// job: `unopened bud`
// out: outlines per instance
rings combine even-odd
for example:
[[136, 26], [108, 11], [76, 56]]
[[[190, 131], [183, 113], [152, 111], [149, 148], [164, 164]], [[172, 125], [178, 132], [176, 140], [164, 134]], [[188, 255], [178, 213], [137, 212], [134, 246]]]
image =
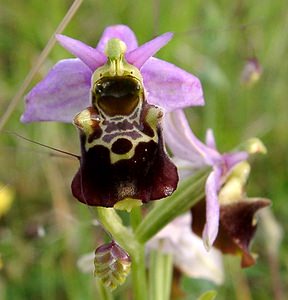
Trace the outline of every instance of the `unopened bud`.
[[251, 138], [240, 144], [236, 149], [238, 151], [244, 151], [251, 155], [256, 154], [265, 154], [267, 153], [267, 149], [263, 142], [259, 139], [255, 137], [253, 138]]
[[246, 63], [243, 69], [241, 76], [241, 80], [244, 85], [251, 86], [257, 82], [260, 78], [262, 73], [262, 68], [257, 58], [249, 58], [251, 59], [247, 59]]
[[244, 149], [250, 154], [256, 154], [258, 153], [265, 154], [267, 153], [267, 149], [264, 144], [260, 139], [256, 138], [252, 138], [250, 139], [244, 143]]
[[124, 283], [130, 271], [131, 265], [131, 261], [129, 255], [118, 245], [113, 241], [109, 243], [101, 246], [96, 249], [95, 254], [94, 265], [95, 267], [94, 276], [99, 278], [103, 284], [111, 290], [113, 290], [120, 285]]

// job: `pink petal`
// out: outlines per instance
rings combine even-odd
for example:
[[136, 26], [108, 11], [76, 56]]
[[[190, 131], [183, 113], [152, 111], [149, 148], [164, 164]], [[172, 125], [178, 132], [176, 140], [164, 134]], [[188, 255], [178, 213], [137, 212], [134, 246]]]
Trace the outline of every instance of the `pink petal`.
[[177, 109], [191, 106], [204, 105], [203, 91], [199, 79], [193, 75], [179, 68], [174, 65], [159, 59], [154, 58], [150, 58], [144, 65], [141, 70], [144, 81], [144, 86], [148, 93], [148, 102], [152, 104], [157, 105], [163, 108], [167, 111], [172, 111]]
[[91, 71], [83, 62], [78, 59], [67, 59], [59, 62], [53, 67], [45, 78], [32, 89], [26, 97], [26, 108], [24, 113], [21, 118], [21, 121], [25, 123], [37, 121], [49, 121], [72, 122], [74, 115], [82, 110], [89, 105], [89, 95], [91, 75]]
[[205, 141], [207, 146], [211, 148], [216, 150], [217, 149], [215, 139], [214, 134], [212, 129], [208, 129], [206, 132], [206, 137]]
[[97, 68], [105, 63], [107, 59], [105, 55], [96, 49], [93, 48], [83, 43], [82, 42], [63, 35], [57, 34], [56, 38], [61, 45], [67, 50], [75, 56], [79, 58], [81, 60], [93, 71]]
[[214, 165], [222, 160], [221, 155], [215, 150], [208, 147], [204, 144], [196, 137], [192, 131], [183, 111], [181, 110], [177, 110], [172, 112], [165, 118], [164, 127], [164, 135], [166, 139], [167, 144], [172, 151], [174, 155], [180, 158], [195, 162], [199, 161], [200, 165], [204, 166], [207, 165]]
[[[197, 169], [197, 165], [200, 168], [206, 165], [205, 161], [196, 147], [192, 144], [187, 135], [186, 132], [190, 132], [190, 128], [188, 122], [185, 122], [186, 119], [183, 110], [178, 110], [173, 112], [165, 114], [163, 125], [164, 140], [169, 147], [175, 157], [191, 162]], [[184, 122], [181, 121], [184, 120]]]
[[127, 52], [129, 52], [136, 48], [137, 48], [138, 45], [137, 40], [134, 33], [128, 26], [124, 25], [114, 25], [106, 28], [103, 33], [97, 46], [96, 49], [101, 52], [104, 53], [105, 48], [107, 43], [109, 39], [116, 38], [120, 39], [121, 40], [126, 44], [127, 48]]
[[165, 45], [170, 41], [173, 35], [172, 33], [168, 32], [142, 45], [136, 49], [128, 53], [127, 52], [126, 58], [129, 63], [134, 65], [135, 66], [139, 69], [142, 67], [145, 62], [157, 52]]
[[242, 161], [247, 160], [249, 156], [247, 152], [243, 151], [235, 152], [227, 153], [223, 154], [223, 160], [225, 161], [225, 165], [227, 170], [231, 170], [235, 165]]
[[210, 173], [206, 182], [205, 192], [206, 196], [206, 223], [202, 235], [203, 240], [205, 248], [209, 251], [213, 244], [217, 236], [219, 225], [219, 219], [220, 211], [218, 199], [218, 192], [221, 174], [221, 170], [217, 168], [213, 168], [215, 169]]

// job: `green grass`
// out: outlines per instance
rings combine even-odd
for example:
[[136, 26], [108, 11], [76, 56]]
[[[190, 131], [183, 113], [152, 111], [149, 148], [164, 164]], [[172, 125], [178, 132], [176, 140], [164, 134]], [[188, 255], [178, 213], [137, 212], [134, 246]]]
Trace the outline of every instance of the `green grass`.
[[[188, 109], [188, 113], [192, 127], [198, 136], [203, 137], [206, 129], [211, 126], [214, 130], [219, 148], [223, 151], [227, 151], [246, 139], [255, 136], [260, 137], [268, 148], [268, 155], [257, 158], [254, 162], [248, 190], [250, 195], [271, 198], [273, 202], [273, 212], [286, 233], [288, 229], [288, 208], [286, 204], [288, 192], [288, 138], [287, 129], [288, 117], [287, 94], [288, 62], [287, 58], [288, 44], [288, 13], [285, 1], [260, 0], [248, 1], [201, 1], [197, 0], [167, 1], [115, 1], [85, 0], [77, 13], [63, 33], [95, 46], [103, 30], [107, 25], [122, 23], [129, 25], [135, 32], [141, 44], [159, 33], [174, 31], [174, 39], [157, 55], [197, 75], [202, 80], [206, 102], [206, 107]], [[82, 254], [95, 250], [103, 233], [90, 223], [93, 217], [88, 209], [73, 199], [70, 193], [70, 182], [78, 167], [77, 160], [50, 156], [48, 151], [10, 135], [0, 133], [0, 182], [9, 184], [17, 192], [11, 211], [0, 220], [0, 251], [4, 264], [0, 274], [0, 299], [10, 300], [35, 299], [70, 299], [97, 299], [96, 283], [90, 274], [81, 274], [76, 265], [77, 260]], [[71, 1], [10, 0], [0, 3], [0, 112], [4, 112], [52, 34], [71, 5]], [[226, 260], [226, 283], [218, 289], [218, 300], [277, 299], [273, 293], [275, 285], [265, 245], [269, 243], [260, 230], [253, 246], [260, 255], [256, 266], [243, 272], [238, 269], [238, 261]], [[71, 124], [20, 124], [19, 118], [24, 108], [24, 100], [17, 105], [4, 129], [16, 132], [35, 140], [76, 153], [79, 147], [77, 132]], [[247, 58], [257, 56], [263, 68], [263, 73], [259, 81], [252, 87], [244, 87], [240, 81], [241, 72]], [[287, 251], [288, 239], [285, 235], [279, 254], [279, 275], [283, 290], [288, 293], [288, 256]], [[31, 86], [41, 79], [55, 62], [70, 55], [57, 44], [36, 75]], [[214, 288], [205, 281], [185, 279], [182, 285], [190, 294], [189, 299], [195, 299], [203, 291]], [[26, 231], [38, 225], [44, 226], [46, 234], [43, 238], [29, 236]], [[132, 299], [125, 291], [125, 287], [118, 290], [119, 299]], [[246, 289], [251, 293], [251, 298], [240, 292]]]

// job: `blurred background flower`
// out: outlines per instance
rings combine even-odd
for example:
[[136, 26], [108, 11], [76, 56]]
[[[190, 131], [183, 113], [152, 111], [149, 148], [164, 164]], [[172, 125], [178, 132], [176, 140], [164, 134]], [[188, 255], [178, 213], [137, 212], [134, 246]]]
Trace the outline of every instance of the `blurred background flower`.
[[0, 218], [8, 212], [12, 204], [14, 199], [15, 193], [13, 189], [7, 185], [3, 185], [0, 181]]
[[260, 78], [263, 72], [262, 67], [256, 57], [252, 58], [247, 59], [243, 68], [241, 75], [241, 80], [244, 85], [251, 86], [257, 82]]
[[183, 273], [189, 277], [194, 278], [200, 278], [209, 280], [217, 284], [222, 284], [224, 280], [224, 268], [222, 262], [222, 256], [220, 252], [213, 248], [208, 253], [205, 248], [201, 239], [191, 232], [191, 215], [188, 213], [179, 217], [165, 227], [147, 243], [147, 247], [148, 253], [153, 249], [159, 250], [163, 252], [172, 255], [174, 265]]

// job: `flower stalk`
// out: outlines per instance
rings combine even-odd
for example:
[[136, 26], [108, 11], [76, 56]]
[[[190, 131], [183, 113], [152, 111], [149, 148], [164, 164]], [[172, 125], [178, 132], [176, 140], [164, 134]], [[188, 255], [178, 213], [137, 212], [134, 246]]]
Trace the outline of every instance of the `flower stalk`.
[[144, 246], [137, 241], [133, 233], [126, 228], [123, 224], [121, 219], [113, 208], [109, 208], [97, 207], [96, 209], [99, 221], [102, 225], [112, 236], [115, 241], [128, 252], [130, 256], [132, 261], [132, 265], [131, 267], [134, 296], [134, 300], [146, 300], [147, 298], [146, 278], [145, 259]]
[[97, 215], [99, 221], [106, 230], [111, 234], [113, 238], [121, 247], [127, 251], [129, 255], [133, 257], [137, 256], [139, 244], [135, 239], [134, 234], [124, 226], [121, 219], [114, 209], [110, 208], [96, 207]]
[[113, 300], [113, 296], [109, 289], [105, 287], [99, 279], [96, 279], [96, 283], [98, 294], [99, 298], [100, 296], [99, 300]]
[[155, 250], [150, 252], [149, 282], [149, 300], [170, 300], [171, 287], [173, 268], [173, 260], [171, 254], [165, 254], [159, 249]]
[[147, 286], [146, 269], [145, 262], [145, 252], [144, 245], [140, 244], [139, 245], [137, 250], [137, 255], [133, 255], [131, 256], [132, 260], [131, 271], [132, 279], [133, 295], [133, 299], [138, 300], [146, 300], [148, 299]]

